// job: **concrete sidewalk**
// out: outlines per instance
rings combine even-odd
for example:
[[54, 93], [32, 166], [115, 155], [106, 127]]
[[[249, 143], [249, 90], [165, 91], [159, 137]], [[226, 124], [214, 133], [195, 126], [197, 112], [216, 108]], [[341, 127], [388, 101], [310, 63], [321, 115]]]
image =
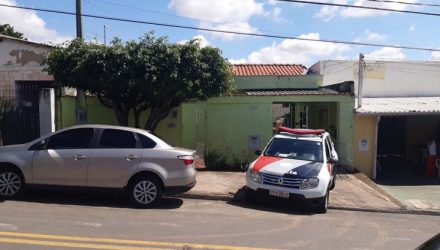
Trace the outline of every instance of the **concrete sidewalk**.
[[[337, 209], [378, 212], [403, 213], [422, 213], [425, 211], [409, 209], [397, 199], [387, 193], [378, 186], [367, 177], [360, 173], [352, 174], [346, 173], [344, 174], [338, 174], [337, 178], [336, 187], [331, 193], [330, 198], [330, 208]], [[218, 172], [217, 171], [198, 171], [197, 184], [193, 189], [186, 193], [178, 195], [178, 197], [185, 198], [192, 198], [231, 201], [243, 201], [245, 197], [244, 191], [245, 181], [245, 173], [241, 172]], [[430, 210], [423, 214], [436, 214], [440, 215], [440, 210], [436, 211]]]
[[440, 211], [440, 180], [436, 179], [432, 180], [428, 180], [424, 179], [422, 183], [416, 183], [402, 182], [398, 183], [380, 182], [378, 186], [397, 199], [409, 209], [415, 210], [419, 210], [423, 211], [432, 210]]

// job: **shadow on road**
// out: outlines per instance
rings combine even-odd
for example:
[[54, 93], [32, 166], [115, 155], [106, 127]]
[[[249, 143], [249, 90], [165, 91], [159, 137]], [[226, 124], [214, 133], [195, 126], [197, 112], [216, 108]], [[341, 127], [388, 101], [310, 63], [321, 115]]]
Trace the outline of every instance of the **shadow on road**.
[[313, 215], [313, 213], [308, 212], [304, 204], [296, 203], [291, 200], [286, 200], [273, 198], [257, 199], [252, 200], [246, 199], [245, 188], [244, 186], [238, 190], [235, 194], [233, 200], [226, 202], [231, 205], [243, 208], [256, 210], [270, 212], [279, 213], [308, 216]]
[[[132, 207], [122, 191], [81, 190], [63, 190], [41, 189], [28, 189], [19, 198], [13, 199], [15, 200], [23, 202], [42, 203], [47, 204], [74, 205], [98, 207], [129, 208], [138, 209]], [[183, 200], [176, 198], [171, 198], [165, 197], [152, 209], [176, 209], [182, 206]]]

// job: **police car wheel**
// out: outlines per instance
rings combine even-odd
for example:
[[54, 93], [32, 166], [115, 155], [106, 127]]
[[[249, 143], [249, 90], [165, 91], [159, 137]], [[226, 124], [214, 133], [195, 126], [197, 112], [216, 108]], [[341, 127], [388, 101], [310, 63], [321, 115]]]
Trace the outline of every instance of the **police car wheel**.
[[255, 202], [255, 195], [253, 190], [250, 190], [247, 186], [245, 189], [245, 200], [248, 202]]
[[316, 213], [320, 213], [323, 214], [327, 212], [329, 203], [329, 190], [327, 190], [325, 197], [323, 199], [317, 207], [315, 207], [315, 211]]
[[333, 190], [335, 188], [336, 182], [336, 175], [335, 175], [332, 182], [330, 186], [330, 190]]

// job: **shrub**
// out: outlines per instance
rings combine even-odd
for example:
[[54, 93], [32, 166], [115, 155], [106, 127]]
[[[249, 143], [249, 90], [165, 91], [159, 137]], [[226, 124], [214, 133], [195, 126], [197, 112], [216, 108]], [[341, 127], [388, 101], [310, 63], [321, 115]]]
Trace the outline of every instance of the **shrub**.
[[232, 155], [232, 162], [228, 163], [226, 156], [216, 151], [212, 151], [207, 154], [204, 155], [204, 159], [206, 168], [210, 170], [216, 170], [237, 171], [243, 171], [246, 165], [246, 161], [241, 160], [237, 157], [234, 155]]

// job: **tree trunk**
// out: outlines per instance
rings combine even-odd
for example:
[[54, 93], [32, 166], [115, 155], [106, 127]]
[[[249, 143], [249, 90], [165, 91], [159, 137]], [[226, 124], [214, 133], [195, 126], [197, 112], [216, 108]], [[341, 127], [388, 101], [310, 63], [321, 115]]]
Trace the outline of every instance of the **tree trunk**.
[[120, 126], [128, 126], [129, 120], [129, 110], [127, 110], [123, 108], [119, 107], [115, 107], [114, 109], [116, 117]]
[[148, 117], [146, 123], [145, 121], [144, 129], [147, 130], [151, 131], [153, 132], [156, 127], [158, 122], [157, 119], [158, 114], [156, 109], [151, 108], [151, 111]]
[[133, 108], [134, 120], [134, 126], [137, 128], [141, 128], [140, 123], [140, 116], [144, 111], [148, 110], [149, 106], [147, 102], [143, 102], [145, 103], [139, 104]]
[[134, 124], [135, 128], [140, 128], [140, 115], [142, 111], [135, 108], [133, 109], [134, 119]]
[[144, 129], [147, 130], [154, 132], [154, 131], [157, 127], [160, 121], [161, 121], [165, 118], [166, 118], [173, 108], [174, 107], [169, 107], [171, 108], [151, 108], [151, 113], [150, 113], [146, 122], [144, 126]]

